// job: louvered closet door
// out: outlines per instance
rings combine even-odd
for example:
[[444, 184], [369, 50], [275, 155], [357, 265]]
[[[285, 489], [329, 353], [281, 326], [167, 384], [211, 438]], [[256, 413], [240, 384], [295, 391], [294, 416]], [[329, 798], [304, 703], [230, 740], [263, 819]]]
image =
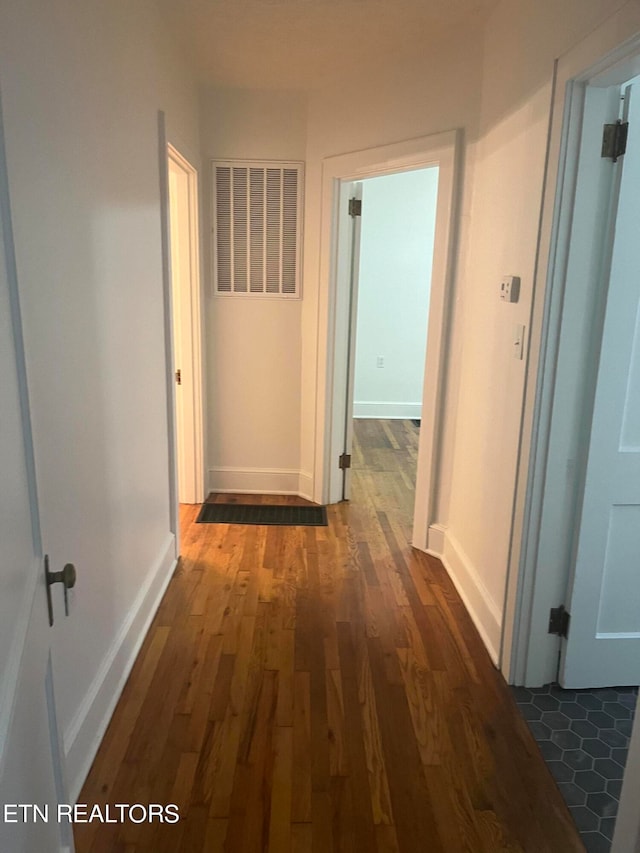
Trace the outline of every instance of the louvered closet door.
[[273, 164], [236, 162], [214, 162], [214, 277], [216, 293], [220, 295], [294, 297], [299, 296], [299, 286], [302, 176], [301, 164]]

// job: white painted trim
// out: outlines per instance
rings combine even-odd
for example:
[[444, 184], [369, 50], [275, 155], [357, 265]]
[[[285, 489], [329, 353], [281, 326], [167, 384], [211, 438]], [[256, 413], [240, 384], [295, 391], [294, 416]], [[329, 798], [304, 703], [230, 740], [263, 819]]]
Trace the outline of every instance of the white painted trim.
[[0, 776], [1, 778], [8, 739], [8, 734], [12, 719], [17, 694], [18, 684], [30, 620], [39, 579], [43, 576], [43, 561], [39, 559], [33, 562], [29, 572], [29, 577], [26, 583], [13, 637], [6, 667], [0, 686]]
[[165, 369], [166, 405], [168, 448], [168, 481], [170, 530], [175, 536], [176, 557], [180, 550], [177, 459], [176, 446], [175, 402], [175, 385], [173, 369], [173, 322], [170, 241], [169, 175], [168, 171], [166, 117], [164, 111], [158, 111], [158, 140], [160, 208], [160, 222], [162, 269]]
[[372, 401], [364, 402], [358, 402], [354, 402], [353, 415], [354, 418], [390, 419], [400, 419], [404, 420], [415, 419], [420, 419], [422, 411], [422, 403], [418, 402], [395, 402], [397, 403]]
[[[205, 475], [204, 450], [203, 362], [202, 329], [202, 291], [200, 271], [200, 235], [198, 189], [198, 171], [180, 151], [171, 143], [167, 143], [167, 155], [187, 176], [189, 191], [189, 210], [190, 268], [191, 272], [190, 293], [191, 312], [190, 323], [191, 339], [187, 348], [191, 350], [191, 371], [193, 379], [190, 403], [193, 413], [193, 434], [185, 437], [190, 447], [193, 469], [194, 493], [187, 502], [200, 503], [205, 499], [204, 489]], [[172, 382], [176, 365], [172, 359]], [[173, 389], [175, 396], [175, 385]]]
[[444, 358], [448, 341], [447, 329], [450, 283], [453, 268], [455, 200], [459, 137], [458, 130], [327, 158], [323, 161], [322, 172], [320, 283], [318, 298], [318, 354], [316, 380], [314, 499], [320, 503], [338, 500], [340, 490], [335, 470], [337, 436], [332, 435], [333, 424], [341, 420], [334, 417], [334, 408], [343, 404], [347, 397], [336, 370], [337, 240], [339, 183], [433, 166], [439, 166], [437, 210], [423, 399], [423, 428], [420, 437], [413, 533], [413, 546], [426, 549], [428, 525], [435, 520], [431, 517], [437, 498], [437, 482]]
[[167, 538], [154, 565], [150, 569], [121, 627], [103, 660], [74, 717], [64, 734], [64, 746], [71, 801], [75, 803], [77, 799], [141, 646], [173, 573], [176, 563], [175, 537], [172, 533]]
[[209, 492], [232, 493], [299, 495], [301, 473], [297, 470], [291, 469], [219, 467], [209, 469]]
[[299, 476], [298, 495], [305, 499], [313, 502], [313, 476], [311, 472], [300, 472]]
[[427, 552], [440, 559], [452, 580], [487, 649], [494, 664], [498, 666], [502, 620], [501, 610], [492, 599], [483, 583], [479, 573], [451, 531], [440, 526], [433, 526], [430, 530], [436, 535], [436, 539], [443, 534], [444, 541], [442, 552], [429, 548]]
[[426, 551], [437, 556], [441, 555], [444, 551], [447, 528], [445, 525], [439, 524], [434, 524], [429, 526], [427, 546]]
[[627, 3], [560, 60], [556, 67], [542, 210], [534, 283], [529, 356], [511, 540], [500, 665], [506, 679], [511, 683], [524, 684], [535, 639], [531, 637], [531, 619], [536, 586], [541, 580], [545, 566], [538, 566], [538, 546], [544, 496], [547, 453], [551, 424], [555, 365], [562, 314], [562, 288], [570, 235], [572, 205], [564, 201], [572, 196], [575, 185], [578, 138], [569, 135], [569, 117], [580, 105], [578, 96], [586, 82], [595, 76], [600, 86], [610, 70], [640, 51], [640, 7], [634, 3]]

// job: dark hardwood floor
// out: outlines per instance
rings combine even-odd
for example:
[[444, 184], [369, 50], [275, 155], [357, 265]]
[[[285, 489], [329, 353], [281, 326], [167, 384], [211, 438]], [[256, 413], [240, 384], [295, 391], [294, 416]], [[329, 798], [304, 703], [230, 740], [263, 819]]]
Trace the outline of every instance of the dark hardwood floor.
[[177, 803], [182, 817], [178, 824], [89, 824], [76, 826], [76, 853], [308, 853], [445, 853], [515, 851], [562, 853], [584, 850], [561, 796], [502, 677], [495, 670], [441, 562], [409, 547], [418, 429], [409, 421], [356, 421], [352, 502], [329, 507], [329, 527], [292, 528], [194, 524], [198, 507], [184, 506], [181, 511], [183, 555], [140, 653], [80, 797], [81, 803]]

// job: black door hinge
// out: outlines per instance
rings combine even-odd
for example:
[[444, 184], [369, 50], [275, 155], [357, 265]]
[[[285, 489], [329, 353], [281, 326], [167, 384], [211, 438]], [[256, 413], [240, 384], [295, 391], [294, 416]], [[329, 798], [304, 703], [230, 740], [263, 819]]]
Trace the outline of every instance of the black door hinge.
[[348, 212], [351, 217], [358, 217], [362, 215], [362, 199], [353, 198], [349, 199], [349, 205]]
[[345, 469], [349, 469], [351, 466], [351, 454], [342, 453], [339, 458], [339, 468], [344, 470]]
[[614, 124], [605, 124], [603, 130], [601, 157], [610, 159], [615, 163], [620, 156], [624, 155], [626, 151], [629, 123], [619, 120]]
[[570, 615], [563, 605], [561, 605], [557, 608], [550, 608], [548, 633], [560, 636], [560, 637], [567, 638], [569, 629]]

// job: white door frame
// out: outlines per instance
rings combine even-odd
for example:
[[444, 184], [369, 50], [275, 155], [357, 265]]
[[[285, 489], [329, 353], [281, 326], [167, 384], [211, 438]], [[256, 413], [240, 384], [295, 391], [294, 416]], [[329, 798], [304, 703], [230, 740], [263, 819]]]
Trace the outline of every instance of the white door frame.
[[[556, 565], [564, 562], [556, 543], [541, 541], [541, 525], [545, 495], [548, 451], [552, 420], [555, 374], [562, 323], [565, 271], [568, 263], [584, 99], [587, 84], [603, 87], [614, 85], [623, 65], [633, 77], [635, 56], [640, 54], [640, 7], [628, 4], [557, 63], [545, 186], [532, 311], [531, 358], [526, 391], [524, 424], [521, 445], [502, 644], [501, 667], [508, 681], [515, 684], [547, 682], [555, 678], [555, 656], [543, 647], [532, 633], [534, 606], [538, 607], [545, 584], [551, 589], [569, 581], [558, 578], [557, 569], [551, 569], [549, 555], [557, 553]], [[545, 546], [545, 560], [538, 558]], [[621, 44], [624, 34], [632, 34]]]
[[[187, 492], [186, 503], [201, 503], [204, 499], [204, 484], [205, 480], [203, 440], [203, 392], [201, 294], [199, 268], [200, 264], [198, 210], [198, 173], [196, 168], [169, 142], [167, 148], [168, 159], [172, 162], [186, 175], [188, 184], [190, 276], [188, 300], [189, 304], [189, 322], [182, 328], [188, 332], [181, 341], [183, 353], [189, 361], [189, 373], [193, 380], [183, 387], [184, 407], [191, 412], [193, 428], [189, 430], [185, 429], [182, 435], [176, 435], [176, 441], [182, 443], [190, 474]], [[173, 358], [172, 373], [175, 377], [175, 345], [172, 345]], [[175, 393], [175, 381], [173, 387]]]
[[[175, 535], [176, 557], [180, 555], [180, 542], [176, 436], [175, 413], [175, 383], [173, 349], [173, 322], [170, 235], [169, 181], [168, 158], [169, 145], [166, 127], [166, 117], [164, 111], [158, 111], [158, 142], [162, 267], [165, 340], [165, 377], [167, 409], [168, 461], [169, 518], [170, 530]], [[194, 383], [200, 398], [200, 408], [201, 442], [203, 433], [202, 402], [203, 401], [202, 360], [201, 355], [199, 359], [200, 380]], [[201, 318], [195, 330], [201, 341], [202, 328]], [[204, 456], [202, 452], [200, 468], [202, 472], [202, 483], [204, 484]], [[198, 258], [194, 268], [199, 281], [200, 259]], [[201, 297], [200, 286], [198, 283], [197, 292], [199, 305]], [[204, 485], [202, 495], [204, 498]]]
[[344, 413], [340, 409], [346, 405], [345, 372], [338, 367], [346, 355], [343, 342], [336, 340], [336, 311], [339, 303], [337, 267], [338, 259], [337, 242], [339, 189], [341, 181], [352, 181], [434, 166], [439, 166], [439, 176], [427, 347], [424, 380], [422, 428], [420, 434], [413, 540], [414, 547], [426, 550], [429, 545], [429, 527], [436, 521], [434, 514], [438, 491], [438, 461], [440, 449], [441, 408], [444, 384], [444, 364], [448, 340], [447, 327], [450, 285], [452, 279], [455, 201], [459, 139], [458, 130], [327, 158], [323, 161], [322, 180], [321, 246], [330, 248], [321, 252], [319, 316], [319, 365], [317, 397], [314, 497], [318, 502], [334, 502], [340, 499], [341, 484], [333, 471], [337, 432], [344, 423]]

